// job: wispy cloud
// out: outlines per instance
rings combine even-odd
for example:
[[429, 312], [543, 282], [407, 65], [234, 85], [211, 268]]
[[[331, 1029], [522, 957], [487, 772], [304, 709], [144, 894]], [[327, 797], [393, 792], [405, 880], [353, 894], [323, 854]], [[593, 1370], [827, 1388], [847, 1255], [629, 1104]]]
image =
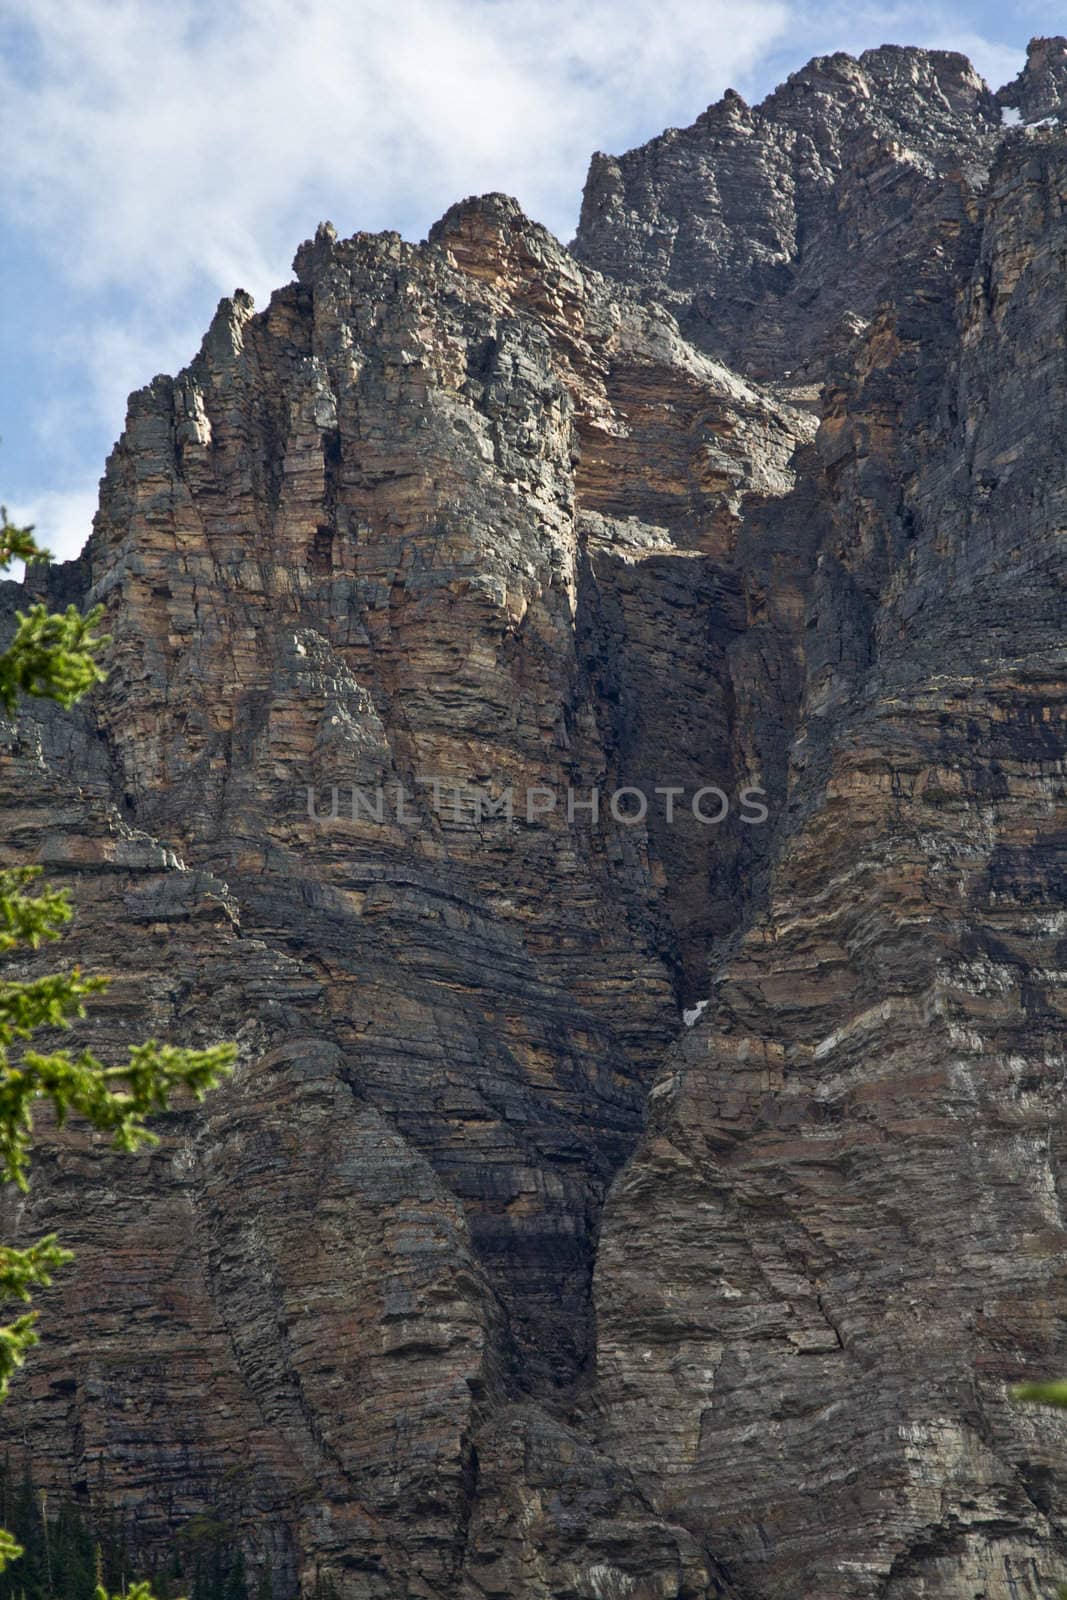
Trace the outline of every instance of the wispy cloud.
[[[37, 543], [61, 559], [69, 559], [79, 552], [90, 534], [97, 503], [96, 484], [71, 491], [50, 491], [6, 506], [9, 516], [16, 526], [32, 525]], [[20, 563], [16, 575], [22, 571]]]
[[9, 71], [4, 86], [7, 115], [19, 138], [5, 157], [3, 182], [35, 229], [49, 237], [74, 282], [87, 288], [130, 283], [165, 299], [206, 278], [222, 293], [240, 283], [259, 296], [287, 275], [297, 221], [308, 227], [328, 205], [346, 227], [397, 225], [420, 231], [458, 195], [499, 186], [519, 192], [527, 208], [562, 233], [569, 229], [591, 148], [631, 138], [637, 120], [649, 135], [686, 104], [698, 109], [736, 77], [747, 73], [788, 22], [783, 0], [710, 0], [698, 7], [684, 0], [413, 0], [244, 0], [212, 10], [194, 0], [20, 0], [19, 12], [39, 54], [39, 69], [27, 79]]

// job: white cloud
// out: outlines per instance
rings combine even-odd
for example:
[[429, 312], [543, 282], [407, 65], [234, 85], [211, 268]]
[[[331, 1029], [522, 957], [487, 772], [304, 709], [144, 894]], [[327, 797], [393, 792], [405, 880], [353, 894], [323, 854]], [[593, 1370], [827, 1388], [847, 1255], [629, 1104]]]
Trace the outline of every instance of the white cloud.
[[422, 230], [455, 198], [497, 186], [517, 193], [530, 212], [565, 234], [570, 228], [590, 151], [634, 136], [635, 119], [646, 137], [682, 110], [687, 120], [753, 65], [786, 25], [783, 0], [626, 0], [358, 0], [243, 0], [212, 10], [195, 0], [19, 0], [19, 16], [34, 35], [44, 69], [41, 78], [9, 69], [3, 88], [7, 115], [19, 138], [6, 156], [3, 181], [35, 228], [51, 238], [71, 277], [88, 288], [121, 284], [167, 299], [206, 279], [219, 294], [247, 286], [258, 299], [287, 276], [293, 249], [327, 206], [343, 228], [407, 224]]
[[90, 533], [97, 502], [97, 492], [94, 484], [76, 490], [46, 492], [34, 498], [7, 505], [8, 514], [16, 526], [33, 525], [36, 543], [49, 550], [57, 560], [69, 560], [78, 555]]

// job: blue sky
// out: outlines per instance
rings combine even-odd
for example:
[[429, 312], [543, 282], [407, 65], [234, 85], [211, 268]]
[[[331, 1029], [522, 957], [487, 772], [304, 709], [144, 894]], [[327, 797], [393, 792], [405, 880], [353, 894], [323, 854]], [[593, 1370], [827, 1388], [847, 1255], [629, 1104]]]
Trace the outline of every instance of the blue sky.
[[59, 555], [75, 555], [87, 535], [103, 461], [122, 428], [127, 393], [161, 371], [175, 372], [193, 356], [219, 297], [242, 285], [260, 304], [287, 278], [294, 249], [326, 217], [343, 233], [388, 227], [416, 240], [455, 199], [494, 188], [515, 194], [531, 215], [570, 238], [591, 151], [627, 149], [671, 125], [686, 125], [730, 85], [753, 101], [814, 54], [891, 42], [963, 49], [996, 88], [1019, 69], [1030, 36], [1064, 31], [1058, 4], [805, 4], [795, 0], [316, 0], [0, 0], [0, 114], [4, 119], [0, 198], [3, 223], [0, 421], [0, 493]]

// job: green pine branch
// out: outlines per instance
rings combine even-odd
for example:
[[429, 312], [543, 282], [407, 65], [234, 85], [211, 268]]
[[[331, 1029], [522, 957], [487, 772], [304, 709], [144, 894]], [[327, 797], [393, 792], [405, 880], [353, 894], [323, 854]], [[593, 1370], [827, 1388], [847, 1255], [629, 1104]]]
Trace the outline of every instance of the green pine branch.
[[[104, 614], [101, 606], [84, 616], [72, 605], [64, 613], [51, 613], [39, 602], [26, 613], [16, 612], [18, 626], [13, 641], [0, 657], [0, 704], [9, 716], [14, 713], [19, 695], [46, 697], [68, 708], [106, 676], [96, 658], [109, 642], [109, 637], [95, 632]], [[10, 523], [6, 508], [0, 508], [0, 572], [5, 571], [17, 558], [29, 563], [49, 561], [51, 554], [35, 543], [32, 526], [18, 527]]]
[[25, 866], [0, 870], [0, 953], [4, 953], [23, 943], [36, 950], [43, 941], [58, 939], [60, 928], [71, 920], [72, 913], [67, 892], [43, 884], [39, 893], [32, 896], [25, 892], [27, 886], [42, 875], [40, 866]]
[[51, 698], [67, 709], [97, 683], [103, 681], [105, 674], [95, 658], [110, 641], [108, 635], [98, 635], [95, 631], [103, 615], [103, 607], [99, 606], [84, 616], [71, 604], [64, 613], [49, 613], [45, 605], [38, 603], [28, 613], [16, 612], [18, 627], [11, 645], [0, 659], [0, 702], [9, 716], [14, 713], [19, 694]]
[[[107, 987], [109, 980], [71, 968], [27, 980], [0, 978], [0, 1182], [12, 1182], [25, 1191], [37, 1107], [48, 1102], [61, 1126], [72, 1112], [111, 1137], [117, 1149], [130, 1152], [158, 1141], [144, 1120], [151, 1113], [166, 1110], [180, 1091], [201, 1099], [233, 1065], [237, 1047], [227, 1043], [204, 1050], [188, 1050], [152, 1041], [130, 1047], [128, 1061], [107, 1066], [90, 1052], [31, 1048], [34, 1035], [67, 1029], [86, 1014], [85, 1000]], [[82, 617], [72, 605], [63, 613], [51, 613], [40, 603], [18, 617], [14, 639], [0, 657], [0, 708], [11, 716], [21, 695], [45, 697], [69, 708], [105, 676], [97, 658], [110, 640], [96, 631], [103, 614], [99, 607]], [[33, 951], [58, 937], [73, 915], [66, 892], [38, 882], [40, 867], [0, 868], [0, 956], [22, 949]], [[53, 1273], [74, 1258], [50, 1234], [24, 1249], [0, 1245], [0, 1300], [32, 1301], [32, 1290], [49, 1286]], [[38, 1339], [35, 1310], [0, 1326], [0, 1401], [7, 1397], [10, 1380]], [[34, 562], [50, 559], [33, 538], [33, 527], [15, 527], [0, 507], [0, 573], [15, 560]], [[24, 1552], [12, 1534], [0, 1528], [0, 1572]], [[156, 1600], [147, 1582], [125, 1588], [125, 1600]], [[120, 1600], [101, 1585], [95, 1589], [96, 1600]]]

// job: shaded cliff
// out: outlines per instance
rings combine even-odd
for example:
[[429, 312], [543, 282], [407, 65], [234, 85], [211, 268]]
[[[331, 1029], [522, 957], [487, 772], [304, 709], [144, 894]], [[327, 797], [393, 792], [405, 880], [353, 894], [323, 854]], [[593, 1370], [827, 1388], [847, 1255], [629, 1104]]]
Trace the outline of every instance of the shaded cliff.
[[[893, 48], [814, 62], [753, 111], [735, 96], [620, 161], [595, 157], [573, 254], [498, 195], [457, 204], [419, 245], [321, 228], [263, 313], [240, 291], [222, 304], [194, 362], [133, 396], [85, 557], [47, 577], [56, 593], [105, 602], [113, 644], [109, 682], [71, 715], [36, 707], [3, 733], [4, 860], [41, 859], [77, 899], [79, 958], [121, 975], [84, 1032], [102, 1051], [147, 1034], [240, 1040], [241, 1067], [204, 1108], [163, 1117], [159, 1150], [122, 1163], [77, 1130], [49, 1139], [12, 1228], [56, 1228], [79, 1255], [46, 1302], [47, 1333], [0, 1420], [52, 1490], [127, 1511], [147, 1547], [162, 1548], [181, 1519], [211, 1510], [291, 1592], [325, 1568], [350, 1600], [672, 1600], [1044, 1595], [1067, 1555], [1064, 1422], [1010, 1405], [1009, 1382], [1066, 1367], [1063, 1211], [1064, 471], [1067, 148], [1051, 102], [1067, 78], [1065, 41], [1037, 40], [1018, 82], [994, 97], [961, 56]], [[714, 784], [731, 803], [717, 826], [695, 817], [688, 797]], [[766, 792], [767, 823], [747, 824], [736, 798], [750, 784]], [[623, 788], [648, 808], [637, 822], [607, 804]]]

